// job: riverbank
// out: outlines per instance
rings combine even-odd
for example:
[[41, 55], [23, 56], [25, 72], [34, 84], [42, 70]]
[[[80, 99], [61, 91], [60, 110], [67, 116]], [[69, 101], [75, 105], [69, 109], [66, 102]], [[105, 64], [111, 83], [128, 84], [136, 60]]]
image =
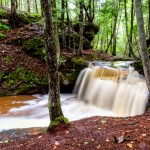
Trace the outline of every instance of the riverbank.
[[[55, 150], [63, 150], [67, 149], [72, 150], [94, 150], [98, 149], [103, 150], [117, 149], [128, 150], [128, 149], [141, 150], [141, 149], [146, 150], [150, 149], [150, 110], [143, 115], [139, 116], [122, 118], [106, 117], [99, 117], [101, 116], [87, 118], [71, 122], [68, 126], [64, 125], [60, 126], [53, 130], [49, 133], [46, 132], [46, 128], [38, 128], [22, 129], [17, 132], [21, 132], [20, 139], [11, 138], [7, 133], [3, 144], [1, 140], [0, 149], [3, 150], [13, 149], [22, 150], [27, 150], [34, 149], [39, 150], [43, 149], [48, 150], [52, 149]], [[16, 134], [14, 131], [12, 138]], [[23, 133], [27, 133], [24, 136]], [[22, 138], [25, 136], [25, 139]], [[2, 132], [1, 135], [2, 137]]]

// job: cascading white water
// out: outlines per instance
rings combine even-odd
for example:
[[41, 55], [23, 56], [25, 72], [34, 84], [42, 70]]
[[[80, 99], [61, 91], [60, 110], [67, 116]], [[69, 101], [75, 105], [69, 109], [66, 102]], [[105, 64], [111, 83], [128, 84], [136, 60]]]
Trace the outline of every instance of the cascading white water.
[[146, 83], [145, 78], [132, 68], [127, 69], [129, 70], [116, 69], [107, 67], [108, 68], [102, 68], [99, 66], [90, 66], [90, 67], [83, 70], [79, 76], [78, 81], [75, 87], [78, 97], [77, 95], [78, 100], [82, 100], [88, 103], [96, 106], [102, 109], [111, 111], [116, 114], [116, 116], [124, 117], [129, 116], [139, 115], [144, 113], [145, 111], [148, 100], [147, 99], [148, 95], [148, 91]]

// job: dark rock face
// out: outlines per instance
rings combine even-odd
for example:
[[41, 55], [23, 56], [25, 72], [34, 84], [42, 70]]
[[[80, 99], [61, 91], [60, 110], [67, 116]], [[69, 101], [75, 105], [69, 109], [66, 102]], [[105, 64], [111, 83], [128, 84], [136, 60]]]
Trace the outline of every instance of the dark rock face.
[[[99, 27], [97, 26], [93, 23], [89, 23], [85, 25], [84, 28], [84, 32], [83, 33], [84, 39], [86, 42], [85, 41], [83, 47], [84, 49], [88, 49], [92, 48], [91, 45], [91, 43], [95, 36], [99, 31]], [[79, 23], [78, 23], [73, 26], [75, 27], [73, 27], [76, 32], [79, 33]]]
[[150, 47], [150, 38], [148, 39], [146, 39], [147, 48], [148, 47]]

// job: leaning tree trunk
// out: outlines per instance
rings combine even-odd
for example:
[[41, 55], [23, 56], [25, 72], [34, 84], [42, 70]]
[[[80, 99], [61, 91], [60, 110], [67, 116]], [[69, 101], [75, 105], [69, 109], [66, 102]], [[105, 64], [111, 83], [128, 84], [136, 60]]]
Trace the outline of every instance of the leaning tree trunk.
[[138, 29], [139, 40], [140, 48], [140, 52], [143, 65], [144, 70], [144, 74], [145, 76], [148, 89], [150, 92], [150, 63], [149, 54], [147, 50], [146, 39], [144, 28], [144, 22], [142, 9], [142, 5], [141, 0], [135, 0], [136, 10], [137, 25]]
[[[60, 92], [58, 72], [57, 54], [56, 41], [53, 28], [52, 19], [52, 5], [50, 5], [49, 0], [41, 0], [41, 7], [43, 11], [45, 19], [45, 29], [44, 31], [45, 39], [46, 53], [48, 66], [49, 84], [49, 96], [48, 105], [50, 117], [51, 123], [48, 129], [52, 126], [59, 125], [55, 122], [58, 121], [61, 123], [64, 123], [64, 120], [61, 118], [64, 118], [63, 115], [61, 108], [60, 99]], [[59, 121], [58, 119], [59, 117]]]

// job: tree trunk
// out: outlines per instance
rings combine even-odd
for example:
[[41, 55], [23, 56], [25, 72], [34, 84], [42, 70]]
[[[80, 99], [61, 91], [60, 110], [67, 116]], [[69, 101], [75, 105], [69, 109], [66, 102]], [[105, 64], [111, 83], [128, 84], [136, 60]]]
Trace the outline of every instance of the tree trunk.
[[79, 33], [80, 37], [79, 42], [79, 48], [77, 53], [79, 57], [80, 56], [82, 55], [83, 47], [83, 34], [84, 30], [83, 19], [83, 1], [81, 0], [82, 1], [78, 4], [80, 4], [80, 8], [79, 21]]
[[3, 0], [0, 1], [1, 6], [3, 6]]
[[145, 76], [147, 84], [149, 90], [150, 92], [150, 64], [149, 55], [147, 50], [146, 39], [144, 28], [144, 22], [142, 9], [142, 5], [141, 0], [135, 0], [136, 10], [137, 25], [138, 29], [139, 40], [140, 48], [140, 52], [143, 65], [144, 71]]
[[117, 5], [117, 7], [116, 11], [117, 11], [114, 17], [114, 24], [112, 32], [110, 39], [110, 40], [106, 49], [105, 52], [108, 52], [109, 47], [111, 46], [113, 37], [116, 31], [117, 21], [120, 8], [120, 0]]
[[[48, 105], [50, 117], [51, 123], [49, 127], [50, 128], [52, 124], [53, 123], [55, 122], [57, 118], [63, 117], [63, 114], [61, 109], [60, 98], [59, 80], [58, 73], [57, 55], [56, 40], [54, 34], [53, 26], [52, 21], [52, 5], [50, 5], [49, 0], [41, 0], [41, 7], [43, 11], [45, 18], [45, 29], [44, 31], [45, 39], [46, 53], [48, 66], [49, 84], [49, 96]], [[62, 121], [61, 119], [61, 123], [65, 123]]]
[[116, 56], [116, 41], [117, 43], [116, 38], [116, 33], [115, 31], [113, 38], [113, 42], [112, 51], [112, 55], [115, 56]]
[[15, 26], [17, 19], [17, 11], [16, 13], [17, 5], [16, 0], [11, 0], [11, 16], [14, 26]]
[[150, 40], [150, 0], [148, 0], [148, 9], [149, 13], [148, 16], [149, 14], [148, 23], [148, 35]]
[[31, 12], [30, 5], [30, 0], [27, 0], [27, 5], [29, 14]]
[[[58, 30], [57, 21], [54, 21], [53, 25], [54, 35], [56, 45], [57, 57], [57, 63], [59, 67], [60, 53], [60, 46], [58, 34]], [[58, 20], [57, 14], [56, 1], [57, 0], [51, 0], [51, 4], [53, 9], [51, 10], [53, 10], [52, 13], [53, 18], [55, 18], [55, 20]]]
[[38, 12], [37, 0], [33, 1], [35, 2], [35, 8], [37, 14]]
[[66, 42], [65, 29], [64, 21], [65, 11], [65, 0], [61, 0], [61, 27], [62, 41], [62, 46], [65, 47], [66, 47]]
[[131, 7], [131, 24], [130, 35], [129, 37], [128, 26], [128, 18], [127, 13], [126, 0], [124, 0], [124, 3], [125, 7], [124, 5], [125, 9], [124, 7], [125, 11], [125, 17], [126, 31], [127, 39], [129, 47], [129, 54], [128, 55], [130, 58], [132, 55], [135, 60], [139, 59], [138, 58], [134, 53], [133, 48], [132, 44], [133, 45], [132, 39], [134, 38], [132, 38], [133, 26], [134, 15], [133, 14], [134, 9], [133, 4], [134, 6], [134, 1], [132, 0]]
[[68, 46], [70, 49], [71, 45], [71, 35], [70, 37], [71, 33], [70, 34], [71, 30], [70, 32], [71, 29], [71, 26], [69, 14], [68, 8], [69, 10], [68, 6], [68, 2], [69, 1], [65, 0], [66, 2], [66, 9], [67, 19], [68, 33]]
[[134, 18], [133, 12], [134, 10], [134, 0], [132, 0], [131, 3], [131, 26], [130, 31], [129, 44], [129, 57], [131, 57], [133, 50], [133, 49], [132, 46], [133, 48], [132, 37], [133, 26]]

